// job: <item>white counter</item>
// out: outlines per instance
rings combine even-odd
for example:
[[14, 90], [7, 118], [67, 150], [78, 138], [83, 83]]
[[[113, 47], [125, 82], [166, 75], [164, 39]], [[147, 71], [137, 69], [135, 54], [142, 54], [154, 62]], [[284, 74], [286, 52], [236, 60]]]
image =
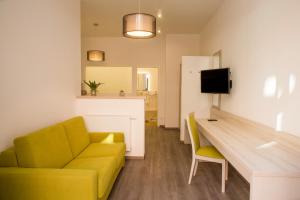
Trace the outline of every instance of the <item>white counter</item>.
[[140, 96], [123, 96], [125, 97], [117, 96], [81, 96], [77, 97], [76, 104], [76, 114], [84, 117], [88, 130], [92, 132], [96, 131], [113, 132], [124, 132], [125, 136], [126, 150], [126, 156], [130, 157], [139, 158], [143, 158], [145, 153], [145, 130], [144, 101], [144, 97]]
[[85, 96], [78, 96], [77, 99], [145, 99], [145, 96], [134, 96], [128, 95], [124, 96], [114, 95], [101, 95], [93, 96], [87, 95]]

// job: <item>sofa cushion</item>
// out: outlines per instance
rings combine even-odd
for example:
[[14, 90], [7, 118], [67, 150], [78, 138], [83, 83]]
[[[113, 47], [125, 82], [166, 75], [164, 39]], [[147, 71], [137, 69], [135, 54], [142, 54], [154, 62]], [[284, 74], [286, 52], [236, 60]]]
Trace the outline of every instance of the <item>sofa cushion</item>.
[[65, 166], [69, 162], [73, 159], [71, 150], [64, 129], [62, 125], [54, 125], [21, 137], [16, 138], [14, 141], [16, 156], [17, 154], [18, 163], [20, 167], [43, 168], [61, 168]]
[[13, 147], [11, 147], [0, 153], [0, 167], [18, 167], [18, 165], [15, 152]]
[[73, 160], [68, 164], [64, 168], [71, 169], [84, 169], [93, 170], [97, 171], [98, 175], [98, 198], [100, 199], [104, 196], [108, 189], [113, 183], [114, 177], [117, 169], [116, 164], [116, 159], [113, 157], [104, 157], [100, 158], [78, 158]]
[[67, 134], [68, 139], [70, 144], [73, 155], [75, 157], [87, 147], [90, 142], [89, 136], [85, 126], [84, 121], [82, 117], [76, 117], [63, 122], [62, 123], [63, 125]]
[[101, 157], [113, 156], [117, 157], [117, 166], [120, 166], [125, 155], [125, 144], [123, 143], [106, 144], [98, 143], [92, 143], [80, 154], [79, 154], [77, 158], [99, 157]]

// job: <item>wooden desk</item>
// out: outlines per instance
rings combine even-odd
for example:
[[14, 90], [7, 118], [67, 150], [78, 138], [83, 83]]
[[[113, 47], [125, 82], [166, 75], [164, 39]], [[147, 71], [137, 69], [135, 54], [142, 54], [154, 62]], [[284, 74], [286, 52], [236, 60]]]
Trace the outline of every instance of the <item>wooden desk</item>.
[[240, 173], [250, 184], [250, 200], [300, 200], [300, 138], [286, 133], [277, 132], [270, 128], [222, 111], [212, 108], [211, 113], [211, 117], [218, 119], [218, 121], [207, 121], [207, 119], [197, 119], [200, 131], [226, 158]]

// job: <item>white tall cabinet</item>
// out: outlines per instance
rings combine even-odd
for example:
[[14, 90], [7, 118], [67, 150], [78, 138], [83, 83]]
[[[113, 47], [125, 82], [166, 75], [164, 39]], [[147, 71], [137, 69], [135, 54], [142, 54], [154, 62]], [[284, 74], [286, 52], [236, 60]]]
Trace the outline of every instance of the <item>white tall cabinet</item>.
[[186, 143], [190, 142], [189, 136], [186, 127], [185, 119], [189, 112], [195, 112], [196, 117], [203, 118], [209, 118], [209, 110], [211, 105], [210, 96], [206, 94], [201, 93], [200, 71], [202, 70], [209, 69], [211, 57], [207, 56], [182, 56], [181, 75], [181, 97], [180, 130], [180, 140]]

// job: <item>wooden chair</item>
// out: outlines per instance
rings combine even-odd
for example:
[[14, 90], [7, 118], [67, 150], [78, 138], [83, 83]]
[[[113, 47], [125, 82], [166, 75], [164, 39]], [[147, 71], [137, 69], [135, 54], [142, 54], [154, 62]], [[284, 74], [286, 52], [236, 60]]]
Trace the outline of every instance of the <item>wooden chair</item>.
[[222, 191], [224, 194], [225, 190], [225, 180], [227, 180], [228, 176], [228, 163], [222, 154], [218, 152], [218, 150], [213, 146], [205, 146], [201, 147], [200, 144], [200, 140], [198, 130], [198, 128], [195, 120], [194, 113], [190, 113], [186, 118], [188, 130], [192, 145], [192, 162], [189, 179], [188, 183], [190, 184], [191, 182], [192, 176], [196, 175], [197, 168], [198, 166], [198, 162], [213, 162], [222, 164]]

